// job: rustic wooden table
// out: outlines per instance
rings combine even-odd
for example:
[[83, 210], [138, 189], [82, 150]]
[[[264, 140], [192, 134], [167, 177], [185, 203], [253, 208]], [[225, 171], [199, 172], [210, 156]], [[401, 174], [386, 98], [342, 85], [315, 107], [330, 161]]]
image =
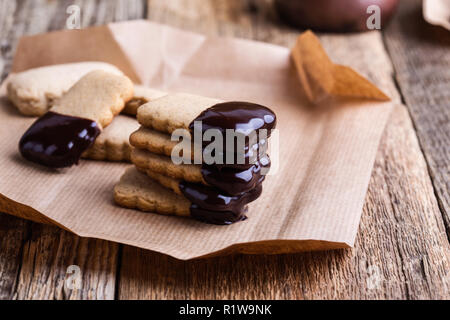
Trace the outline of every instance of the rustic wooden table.
[[[299, 299], [450, 299], [450, 195], [450, 32], [426, 24], [421, 17], [419, 0], [403, 1], [397, 16], [385, 31], [374, 33], [369, 43], [357, 35], [320, 35], [322, 42], [335, 61], [351, 64], [356, 51], [363, 64], [354, 66], [365, 71], [372, 80], [389, 88], [390, 94], [399, 104], [393, 112], [381, 143], [372, 175], [355, 247], [347, 250], [271, 256], [251, 256], [239, 255], [184, 262], [160, 254], [110, 242], [81, 238], [52, 226], [40, 225], [0, 213], [0, 299]], [[268, 0], [151, 0], [65, 1], [47, 0], [0, 0], [0, 73], [3, 79], [8, 73], [17, 41], [20, 36], [65, 28], [68, 6], [75, 3], [81, 7], [82, 27], [116, 21], [144, 18], [198, 32], [255, 39], [291, 47], [299, 31], [288, 28], [279, 21]], [[69, 265], [80, 266], [82, 283], [80, 289], [71, 289], [65, 285]], [[380, 65], [367, 68], [374, 56], [387, 55]]]

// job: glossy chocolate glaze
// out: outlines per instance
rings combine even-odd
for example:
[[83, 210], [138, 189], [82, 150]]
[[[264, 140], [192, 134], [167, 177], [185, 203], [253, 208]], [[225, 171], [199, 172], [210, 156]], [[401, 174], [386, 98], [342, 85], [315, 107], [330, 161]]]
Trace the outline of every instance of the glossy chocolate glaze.
[[249, 191], [236, 196], [231, 196], [221, 192], [219, 189], [199, 184], [182, 181], [179, 185], [180, 189], [186, 198], [192, 202], [190, 209], [192, 218], [205, 222], [217, 224], [229, 224], [243, 220], [244, 216], [243, 215], [245, 206], [259, 197], [262, 191], [262, 184], [257, 185], [256, 187]]
[[19, 149], [22, 156], [28, 160], [50, 167], [58, 168], [67, 167], [77, 164], [83, 152], [91, 146], [101, 131], [96, 122], [88, 119], [64, 115], [52, 112], [48, 112], [34, 122], [30, 128], [23, 135], [19, 143]]
[[[247, 102], [226, 102], [217, 104], [205, 110], [195, 119], [190, 123], [189, 128], [192, 136], [196, 135], [194, 131], [200, 129], [195, 127], [195, 122], [201, 121], [202, 124], [201, 131], [196, 133], [203, 135], [207, 130], [214, 129], [221, 131], [223, 139], [223, 151], [217, 157], [223, 160], [216, 166], [244, 169], [248, 169], [260, 158], [266, 154], [267, 146], [267, 138], [270, 137], [271, 131], [276, 125], [276, 115], [268, 108], [261, 105]], [[238, 135], [243, 137], [245, 141], [243, 150], [237, 150], [237, 142], [229, 144], [234, 146], [234, 150], [227, 150], [226, 131], [228, 129], [234, 130]], [[258, 133], [262, 129], [267, 130], [267, 137], [260, 137]], [[203, 140], [202, 151], [212, 142]], [[233, 159], [232, 163], [227, 162], [226, 157], [228, 153]], [[257, 140], [250, 141], [250, 136], [255, 133], [257, 134], [252, 137]], [[243, 163], [239, 163], [237, 159], [244, 159]]]
[[[255, 200], [262, 194], [262, 182], [266, 176], [261, 174], [261, 168], [270, 168], [270, 158], [266, 155], [267, 141], [259, 137], [258, 130], [267, 129], [267, 139], [276, 125], [276, 115], [269, 109], [261, 105], [245, 102], [228, 102], [217, 104], [201, 113], [189, 126], [192, 136], [194, 136], [194, 130], [199, 130], [194, 125], [197, 120], [202, 122], [201, 134], [210, 129], [218, 129], [224, 138], [223, 164], [202, 164], [202, 176], [212, 187], [184, 182], [179, 183], [182, 192], [192, 203], [190, 210], [193, 218], [209, 223], [220, 224], [229, 224], [246, 219], [244, 212], [247, 204]], [[246, 138], [244, 151], [226, 150], [226, 129], [231, 129]], [[245, 164], [227, 163], [225, 156], [228, 152], [233, 154], [236, 161], [238, 152], [244, 153]], [[255, 132], [258, 141], [251, 143], [249, 137]], [[202, 147], [202, 152], [212, 142], [204, 141]]]
[[[192, 134], [194, 134], [194, 124], [197, 120], [202, 122], [202, 134], [209, 129], [217, 129], [222, 133], [223, 137], [226, 137], [226, 129], [232, 129], [237, 133], [247, 136], [256, 131], [262, 129], [268, 130], [268, 138], [270, 135], [270, 130], [276, 127], [276, 117], [273, 111], [266, 107], [257, 104], [246, 102], [227, 102], [217, 104], [205, 110], [190, 124], [189, 128]], [[205, 141], [204, 144], [204, 148], [211, 142]]]
[[191, 217], [199, 221], [200, 221], [212, 224], [223, 225], [229, 225], [241, 221], [246, 220], [247, 218], [244, 213], [247, 211], [247, 207], [244, 208], [242, 213], [237, 216], [233, 212], [229, 211], [213, 211], [200, 208], [197, 204], [192, 204], [190, 209], [191, 213]]
[[[252, 146], [245, 146], [243, 153], [244, 154], [240, 154], [235, 152], [229, 152], [227, 151], [219, 156], [219, 159], [222, 159], [222, 163], [216, 164], [218, 163], [213, 164], [218, 168], [224, 168], [222, 167], [233, 168], [243, 170], [249, 169], [261, 159], [266, 157], [267, 147], [267, 139], [263, 139], [258, 143], [257, 143]], [[227, 160], [227, 157], [233, 160], [231, 162]], [[203, 165], [208, 166], [208, 163]]]
[[261, 172], [261, 168], [270, 169], [270, 160], [267, 155], [258, 161], [253, 165], [250, 168], [242, 170], [238, 169], [225, 167], [219, 168], [213, 165], [202, 165], [201, 171], [204, 179], [209, 185], [214, 186], [222, 190], [231, 195], [237, 195], [249, 191], [254, 188], [264, 180], [265, 176]]

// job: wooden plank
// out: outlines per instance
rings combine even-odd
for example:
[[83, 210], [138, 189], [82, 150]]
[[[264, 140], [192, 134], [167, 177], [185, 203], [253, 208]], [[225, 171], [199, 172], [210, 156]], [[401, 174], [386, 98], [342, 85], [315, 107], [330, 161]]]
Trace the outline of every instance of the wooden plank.
[[[33, 299], [113, 299], [115, 295], [116, 272], [120, 245], [111, 242], [80, 238], [74, 235], [51, 226], [46, 226], [27, 222], [1, 214], [0, 219], [0, 298]], [[18, 1], [0, 0], [0, 42], [2, 50], [1, 63], [4, 78], [9, 70], [16, 42], [21, 35], [30, 34], [65, 28], [66, 9], [74, 1], [60, 1], [28, 0]], [[88, 0], [74, 2], [81, 7], [81, 22], [83, 26], [144, 17], [146, 4], [141, 0], [126, 1], [120, 0], [96, 2]], [[81, 286], [71, 285], [69, 281], [77, 278], [79, 270]]]
[[450, 101], [450, 33], [443, 28], [430, 25], [425, 22], [422, 17], [420, 0], [402, 1], [397, 17], [384, 33], [386, 43], [395, 69], [397, 82], [410, 113], [419, 138], [420, 145], [424, 153], [440, 208], [446, 224], [447, 236], [450, 241]]
[[1, 213], [0, 214], [0, 300], [12, 299], [16, 288], [18, 276], [20, 272], [21, 262], [21, 256], [23, 245], [27, 238], [28, 233], [30, 229], [30, 222]]
[[60, 230], [56, 227], [38, 224], [33, 224], [31, 236], [23, 248], [22, 264], [14, 298], [19, 299], [78, 299], [114, 299], [118, 253], [118, 245], [110, 242], [78, 237], [68, 232]]
[[[26, 240], [30, 227], [30, 223], [26, 221], [4, 214], [0, 213], [0, 300], [11, 299], [14, 293], [21, 264], [21, 254], [23, 245]], [[13, 16], [16, 9], [16, 3], [13, 1], [6, 1], [0, 1], [0, 80], [6, 77], [8, 64], [11, 59], [11, 49], [7, 38], [13, 27]]]
[[[158, 299], [222, 299], [226, 298], [249, 299], [257, 298], [288, 299], [356, 298], [361, 299], [412, 299], [449, 298], [448, 278], [449, 262], [449, 245], [445, 236], [443, 223], [426, 165], [406, 108], [400, 105], [395, 108], [379, 149], [368, 192], [355, 248], [346, 250], [274, 256], [249, 256], [239, 255], [184, 262], [159, 254], [124, 246], [120, 276], [119, 299], [145, 298]], [[180, 1], [150, 0], [148, 7], [151, 20], [209, 34], [232, 35], [266, 41], [291, 47], [298, 32], [280, 25], [268, 1]], [[391, 77], [391, 68], [379, 34], [375, 33], [368, 37], [364, 35], [321, 36], [322, 42], [334, 60], [354, 66], [384, 88], [399, 102], [399, 98]]]
[[13, 16], [16, 9], [16, 2], [4, 0], [0, 0], [0, 82], [5, 78], [9, 70], [9, 66], [12, 59], [11, 40], [10, 42], [9, 36], [11, 33], [13, 28], [14, 22]]

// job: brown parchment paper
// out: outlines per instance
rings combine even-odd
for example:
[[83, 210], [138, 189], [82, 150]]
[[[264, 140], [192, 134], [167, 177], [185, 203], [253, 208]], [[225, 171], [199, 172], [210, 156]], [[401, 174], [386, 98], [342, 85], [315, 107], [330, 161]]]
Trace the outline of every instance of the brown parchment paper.
[[361, 98], [382, 101], [390, 101], [389, 97], [373, 84], [350, 67], [333, 63], [326, 53], [319, 40], [312, 31], [308, 30], [298, 37], [296, 43], [291, 51], [291, 55], [296, 67], [297, 72], [304, 92], [310, 102], [317, 104], [328, 98]]
[[379, 141], [391, 108], [391, 102], [328, 102], [326, 107], [313, 107], [307, 103], [288, 48], [246, 40], [210, 38], [145, 21], [134, 21], [82, 30], [59, 32], [22, 38], [13, 65], [14, 71], [57, 63], [90, 60], [113, 62], [134, 79], [139, 78], [144, 84], [171, 91], [181, 91], [215, 97], [226, 100], [247, 100], [270, 106], [277, 113], [280, 149], [277, 173], [267, 177], [262, 196], [249, 207], [248, 220], [229, 226], [208, 225], [188, 219], [158, 215], [120, 208], [113, 203], [113, 187], [128, 165], [124, 164], [82, 160], [78, 166], [60, 171], [49, 169], [27, 162], [20, 157], [17, 146], [21, 135], [35, 119], [22, 117], [2, 96], [0, 103], [0, 210], [36, 221], [56, 224], [81, 236], [106, 239], [160, 252], [182, 259], [236, 252], [249, 253], [282, 253], [351, 247], [355, 240], [365, 195]]

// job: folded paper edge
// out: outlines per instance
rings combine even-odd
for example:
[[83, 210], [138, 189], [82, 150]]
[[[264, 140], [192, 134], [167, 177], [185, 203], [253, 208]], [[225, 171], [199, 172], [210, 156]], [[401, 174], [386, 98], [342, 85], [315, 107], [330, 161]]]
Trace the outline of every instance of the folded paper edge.
[[0, 193], [0, 212], [2, 212], [17, 217], [39, 223], [50, 225], [55, 225], [62, 229], [68, 231], [72, 231], [63, 225], [52, 219], [44, 215], [37, 210], [29, 206], [13, 200], [7, 197]]
[[445, 19], [440, 19], [434, 16], [429, 12], [432, 1], [428, 0], [424, 0], [423, 2], [422, 9], [422, 14], [425, 21], [432, 25], [442, 27], [450, 31], [450, 19], [447, 21], [443, 20]]
[[132, 246], [170, 256], [173, 258], [184, 261], [196, 259], [203, 259], [236, 254], [244, 254], [248, 255], [255, 254], [265, 254], [269, 255], [331, 250], [350, 248], [354, 245], [350, 243], [308, 239], [280, 239], [266, 240], [238, 243], [222, 248], [206, 254], [192, 255], [186, 255], [180, 250], [167, 250], [164, 252], [150, 248], [144, 248], [135, 242], [123, 240], [118, 241], [113, 239], [106, 235], [86, 235], [78, 233], [58, 222], [44, 215], [37, 210], [31, 207], [15, 201], [7, 197], [0, 193], [0, 211], [4, 213], [38, 223], [50, 225], [54, 225], [64, 230], [84, 238], [90, 238], [104, 240]]
[[[121, 240], [120, 243], [131, 246], [169, 256], [180, 261], [189, 261], [199, 259], [205, 259], [226, 256], [235, 254], [256, 255], [266, 255], [289, 254], [317, 251], [325, 251], [341, 249], [348, 249], [353, 248], [354, 243], [346, 242], [331, 241], [310, 239], [274, 239], [270, 240], [264, 240], [236, 243], [205, 254], [199, 254], [189, 255], [185, 254], [184, 250], [175, 248], [173, 249], [154, 249], [147, 247], [143, 247], [133, 241]], [[106, 235], [96, 236], [90, 236], [78, 234], [78, 236], [88, 238], [94, 238], [116, 242], [116, 240], [110, 238]]]
[[[367, 100], [382, 101], [389, 101], [392, 99], [373, 83], [364, 76], [349, 66], [337, 64], [332, 61], [319, 39], [312, 30], [307, 30], [298, 36], [290, 54], [295, 66], [299, 80], [308, 99], [313, 103], [317, 103], [324, 99], [327, 95], [346, 98], [358, 98]], [[323, 75], [327, 80], [325, 83], [310, 83], [316, 80], [308, 76], [307, 67], [303, 61], [301, 46], [305, 41], [310, 41], [318, 51], [317, 55], [322, 56], [324, 60], [331, 69], [325, 71]], [[344, 94], [336, 89], [343, 86], [347, 80], [354, 83], [358, 83], [360, 88], [365, 87], [366, 92], [358, 93], [352, 93], [348, 92]], [[340, 80], [335, 76], [338, 70], [345, 71], [350, 78], [341, 83], [335, 83]], [[372, 91], [370, 94], [366, 93]]]
[[[190, 258], [187, 260], [196, 259], [200, 259], [237, 254], [255, 255], [264, 254], [268, 255], [277, 254], [290, 254], [317, 251], [324, 251], [340, 249], [348, 249], [353, 247], [353, 244], [342, 242], [335, 242], [322, 240], [306, 239], [299, 240], [289, 239], [278, 239], [276, 240], [265, 240], [235, 244], [211, 253], [194, 258]], [[269, 247], [272, 251], [268, 252]]]
[[[103, 36], [113, 43], [115, 50], [120, 53], [120, 58], [123, 63], [120, 67], [111, 61], [101, 60], [115, 65], [135, 83], [141, 83], [141, 80], [124, 50], [117, 41], [108, 25], [101, 25], [82, 29], [80, 30], [61, 30], [37, 34], [35, 35], [20, 36], [16, 49], [12, 63], [10, 73], [14, 73], [23, 71], [29, 69], [44, 66], [42, 65], [33, 65], [26, 68], [18, 64], [19, 57], [24, 51], [36, 50], [33, 39], [44, 36], [48, 37], [60, 35], [65, 33], [78, 32], [86, 32], [87, 30], [100, 32], [104, 32]], [[88, 61], [85, 59], [73, 59], [73, 61], [57, 62], [54, 64], [81, 62]]]

